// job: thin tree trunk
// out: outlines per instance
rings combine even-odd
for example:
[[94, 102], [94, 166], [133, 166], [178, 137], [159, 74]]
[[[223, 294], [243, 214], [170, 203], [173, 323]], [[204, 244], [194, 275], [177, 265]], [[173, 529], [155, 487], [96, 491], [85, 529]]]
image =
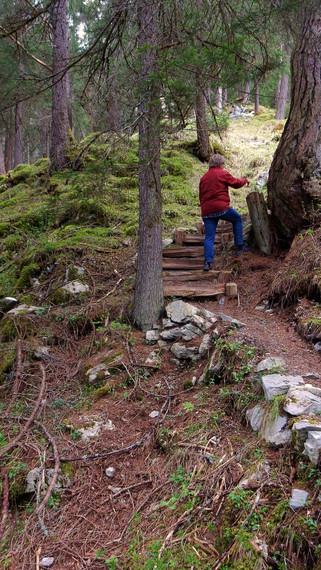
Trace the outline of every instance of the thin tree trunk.
[[[284, 74], [281, 79], [279, 83], [277, 88], [276, 99], [276, 119], [285, 119], [288, 96], [289, 86], [289, 74]], [[290, 60], [290, 50], [288, 47], [286, 50], [286, 57], [288, 63]]]
[[68, 40], [69, 36], [68, 31], [67, 18], [68, 0], [54, 0], [52, 5], [51, 20], [53, 31], [53, 73], [52, 104], [52, 135], [50, 156], [53, 168], [57, 170], [63, 169], [67, 165], [66, 153], [66, 149], [68, 141], [69, 115], [68, 108], [68, 84], [66, 70], [69, 62], [68, 53]]
[[226, 88], [228, 87], [224, 88], [223, 93], [223, 105], [226, 106], [228, 102], [228, 88]]
[[133, 321], [140, 328], [144, 330], [151, 327], [159, 318], [163, 307], [162, 259], [162, 224], [161, 217], [162, 211], [160, 173], [160, 117], [161, 113], [160, 96], [160, 91], [157, 79], [156, 52], [153, 48], [157, 45], [158, 3], [154, 0], [138, 0], [137, 5], [138, 31], [138, 41], [140, 48], [144, 47], [140, 62], [139, 79], [140, 92], [139, 117], [139, 227], [137, 270], [133, 309]]
[[117, 133], [119, 132], [118, 111], [118, 104], [117, 95], [115, 89], [115, 82], [113, 77], [111, 77], [110, 84], [108, 99], [108, 113], [109, 125], [112, 132]]
[[14, 150], [14, 167], [23, 162], [23, 104], [21, 98], [21, 78], [23, 71], [23, 66], [20, 60], [19, 65], [19, 77], [17, 91], [16, 95], [15, 114], [15, 127]]
[[3, 136], [1, 136], [0, 139], [0, 173], [1, 175], [6, 174], [6, 172], [4, 156], [3, 147], [4, 149], [3, 140]]
[[259, 86], [257, 78], [254, 82], [254, 113], [256, 116], [259, 112]]
[[209, 137], [206, 114], [207, 103], [203, 88], [200, 81], [200, 76], [198, 72], [196, 74], [196, 103], [195, 108], [196, 118], [197, 140], [197, 150], [199, 159], [203, 161], [208, 161], [210, 156], [210, 152]]
[[248, 104], [250, 99], [251, 83], [250, 81], [246, 81], [244, 89], [243, 98], [242, 103], [247, 105]]
[[223, 110], [223, 88], [220, 86], [216, 88], [215, 95], [215, 110], [217, 114], [221, 114]]
[[302, 21], [301, 28], [292, 57], [291, 68], [291, 101], [289, 117], [284, 130], [271, 166], [268, 183], [268, 203], [277, 235], [286, 245], [290, 243], [298, 231], [320, 219], [319, 206], [321, 202], [320, 180], [321, 170], [321, 17], [321, 9], [319, 3], [313, 3], [302, 7]]
[[5, 167], [6, 171], [12, 170], [13, 166], [13, 114], [10, 109], [7, 119], [5, 133]]

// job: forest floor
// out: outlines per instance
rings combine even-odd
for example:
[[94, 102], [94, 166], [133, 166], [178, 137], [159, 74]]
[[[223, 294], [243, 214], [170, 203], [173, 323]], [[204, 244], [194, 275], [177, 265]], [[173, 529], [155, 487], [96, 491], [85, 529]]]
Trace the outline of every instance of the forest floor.
[[[5, 295], [18, 290], [19, 302], [38, 306], [35, 312], [22, 317], [10, 327], [4, 315], [0, 325], [1, 353], [10, 357], [2, 378], [0, 453], [2, 460], [2, 506], [0, 566], [12, 570], [51, 567], [55, 570], [73, 569], [146, 570], [188, 569], [255, 570], [320, 570], [320, 471], [287, 445], [278, 448], [269, 444], [246, 424], [246, 409], [265, 403], [255, 371], [257, 363], [268, 356], [283, 357], [287, 374], [314, 375], [313, 384], [321, 388], [320, 354], [302, 332], [299, 315], [310, 315], [312, 325], [320, 322], [320, 304], [310, 295], [309, 300], [295, 290], [301, 257], [300, 246], [320, 251], [316, 233], [305, 236], [292, 251], [293, 262], [289, 269], [287, 252], [264, 256], [255, 249], [241, 255], [217, 248], [214, 269], [230, 269], [239, 292], [238, 299], [190, 299], [191, 304], [238, 319], [246, 326], [236, 330], [221, 326], [218, 357], [224, 359], [225, 378], [203, 385], [198, 382], [209, 360], [179, 363], [167, 349], [160, 350], [161, 364], [151, 369], [144, 362], [157, 345], [147, 344], [144, 333], [133, 328], [128, 318], [135, 277], [134, 258], [136, 251], [131, 225], [137, 212], [137, 180], [128, 174], [128, 157], [121, 155], [111, 176], [106, 171], [107, 160], [95, 174], [98, 181], [93, 193], [94, 171], [60, 173], [49, 183], [58, 196], [36, 186], [4, 189], [2, 196], [3, 218], [19, 225], [25, 212], [20, 196], [25, 191], [26, 209], [31, 204], [30, 193], [41, 206], [37, 220], [32, 207], [21, 231], [3, 227], [1, 282]], [[262, 118], [235, 121], [224, 138], [228, 169], [236, 176], [249, 176], [253, 190], [259, 170], [267, 171], [283, 124], [272, 120], [272, 109]], [[197, 182], [205, 166], [182, 152], [176, 140], [163, 161], [164, 204], [166, 236], [189, 215], [186, 226], [197, 220]], [[78, 267], [85, 270], [82, 279], [90, 286], [90, 294], [82, 299], [63, 300], [56, 293]], [[101, 378], [101, 387], [88, 385], [87, 368], [109, 361], [111, 376]], [[288, 507], [293, 487], [307, 490], [310, 502], [296, 513]], [[272, 290], [281, 292], [283, 275], [293, 276], [293, 287], [285, 280], [285, 308], [273, 302]], [[179, 183], [172, 172], [184, 172], [187, 163], [196, 167], [176, 191], [177, 204], [170, 201]], [[26, 474], [35, 467], [40, 475], [33, 492], [25, 492]], [[83, 426], [94, 428], [100, 423], [102, 428], [86, 442], [81, 438]], [[245, 210], [245, 194], [232, 192], [233, 206]], [[53, 492], [49, 482], [60, 467], [64, 480]], [[243, 488], [239, 482], [255, 473], [255, 480]], [[17, 267], [25, 254], [23, 269], [14, 273], [12, 256]], [[12, 203], [18, 210], [18, 217], [5, 209]], [[311, 282], [309, 270], [303, 265], [300, 272]], [[320, 266], [310, 254], [312, 271]], [[42, 480], [46, 478], [50, 493], [44, 492]], [[25, 428], [36, 409], [36, 421]], [[130, 155], [132, 173], [138, 164]], [[104, 210], [108, 199], [113, 202], [110, 210]], [[21, 284], [21, 273], [26, 269], [25, 281]], [[6, 480], [10, 493], [6, 499]]]

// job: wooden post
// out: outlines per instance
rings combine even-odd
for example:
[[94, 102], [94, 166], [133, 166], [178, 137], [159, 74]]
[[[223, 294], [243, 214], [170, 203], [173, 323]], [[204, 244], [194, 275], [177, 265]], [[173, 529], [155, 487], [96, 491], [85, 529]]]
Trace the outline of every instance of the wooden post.
[[255, 238], [260, 251], [266, 254], [271, 254], [271, 234], [267, 210], [263, 193], [257, 192], [251, 192], [246, 198], [251, 220]]
[[225, 287], [226, 287], [225, 291], [228, 298], [232, 298], [237, 297], [238, 293], [238, 291], [237, 284], [230, 282], [228, 283], [226, 283]]
[[181, 229], [177, 228], [175, 233], [174, 242], [179, 245], [182, 245], [184, 241], [185, 233], [185, 231]]

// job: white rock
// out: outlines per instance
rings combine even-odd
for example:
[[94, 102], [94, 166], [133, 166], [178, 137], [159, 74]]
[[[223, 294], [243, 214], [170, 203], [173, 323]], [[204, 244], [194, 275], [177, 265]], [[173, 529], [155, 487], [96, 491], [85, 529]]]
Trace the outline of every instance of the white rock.
[[158, 367], [161, 365], [161, 358], [158, 351], [153, 351], [147, 358], [145, 361], [145, 363], [147, 366]]
[[177, 328], [165, 329], [167, 330], [161, 332], [160, 335], [163, 340], [170, 341], [176, 340], [182, 336], [182, 332], [180, 328], [176, 327]]
[[197, 354], [198, 356], [198, 348], [196, 347], [185, 347], [185, 346], [178, 343], [174, 343], [171, 348], [171, 352], [177, 357], [175, 358], [186, 360], [190, 359], [194, 359]]
[[275, 445], [280, 446], [285, 444], [291, 440], [292, 434], [290, 429], [283, 429], [287, 423], [287, 418], [283, 416], [279, 416], [273, 420], [269, 414], [267, 414], [266, 418], [265, 418], [261, 429], [262, 435], [266, 441]]
[[262, 377], [262, 384], [266, 399], [270, 401], [275, 397], [279, 395], [286, 394], [292, 386], [296, 386], [304, 383], [304, 379], [300, 376], [287, 376], [279, 374], [272, 374], [270, 375], [266, 375]]
[[293, 511], [295, 511], [305, 506], [306, 502], [308, 498], [308, 492], [305, 491], [300, 489], [293, 489], [292, 491], [292, 495], [289, 504]]
[[115, 473], [116, 473], [116, 469], [114, 467], [110, 466], [111, 467], [106, 468], [105, 472], [106, 476], [110, 478], [114, 477]]
[[34, 313], [38, 311], [42, 311], [44, 310], [40, 307], [34, 306], [30, 306], [23, 304], [21, 304], [7, 312], [7, 315], [11, 315], [16, 316], [23, 314], [30, 313]]
[[159, 415], [159, 411], [153, 410], [155, 411], [152, 411], [149, 415], [149, 417], [154, 418], [158, 417]]
[[247, 410], [246, 414], [247, 418], [250, 423], [251, 426], [254, 431], [260, 431], [261, 426], [264, 418], [265, 413], [265, 409], [261, 406], [258, 405], [253, 408], [248, 410]]
[[145, 337], [147, 342], [155, 342], [159, 340], [160, 336], [159, 332], [156, 330], [147, 330], [146, 333]]
[[73, 281], [67, 284], [63, 286], [62, 285], [62, 289], [72, 294], [77, 295], [88, 292], [90, 288], [87, 284], [84, 284], [78, 281]]
[[115, 429], [115, 427], [111, 420], [107, 420], [107, 424], [100, 421], [94, 421], [91, 423], [93, 424], [88, 427], [81, 427], [78, 431], [82, 434], [81, 438], [84, 443], [89, 443], [90, 440], [97, 437], [102, 430], [104, 430], [111, 431]]
[[184, 341], [188, 341], [198, 337], [202, 335], [202, 331], [196, 326], [192, 325], [191, 323], [187, 323], [181, 330], [181, 334], [182, 338]]
[[294, 435], [293, 439], [294, 441], [294, 448], [299, 451], [302, 451], [303, 446], [308, 437], [309, 431], [317, 431], [321, 432], [321, 423], [311, 423], [307, 418], [293, 424], [292, 431]]
[[203, 357], [209, 354], [209, 352], [212, 346], [211, 336], [210, 334], [206, 334], [203, 338], [199, 348], [199, 354]]
[[269, 357], [259, 362], [256, 368], [256, 372], [259, 372], [272, 369], [279, 368], [286, 369], [286, 364], [283, 358], [279, 357]]
[[173, 243], [173, 239], [169, 238], [166, 238], [162, 240], [162, 244], [163, 248], [165, 248], [172, 244]]
[[88, 370], [87, 371], [85, 376], [87, 377], [89, 384], [94, 385], [96, 382], [99, 373], [103, 372], [105, 376], [105, 377], [110, 376], [107, 365], [106, 365], [102, 363]]
[[308, 456], [312, 464], [317, 465], [319, 460], [320, 453], [321, 447], [321, 435], [320, 431], [308, 431], [308, 438], [304, 445], [304, 454]]
[[51, 567], [54, 562], [54, 558], [52, 557], [43, 557], [39, 563], [39, 566], [42, 567], [48, 568]]
[[228, 316], [223, 313], [218, 314], [223, 321], [224, 322], [228, 323], [235, 328], [242, 328], [246, 326], [244, 323], [242, 323], [236, 319]]
[[167, 305], [166, 310], [167, 316], [174, 322], [178, 324], [185, 324], [189, 320], [192, 315], [197, 315], [198, 311], [197, 307], [194, 306], [181, 300], [177, 300]]
[[309, 384], [305, 384], [307, 385], [294, 387], [289, 390], [284, 405], [284, 410], [291, 415], [295, 416], [304, 415], [311, 415], [321, 413], [321, 389], [315, 387]]

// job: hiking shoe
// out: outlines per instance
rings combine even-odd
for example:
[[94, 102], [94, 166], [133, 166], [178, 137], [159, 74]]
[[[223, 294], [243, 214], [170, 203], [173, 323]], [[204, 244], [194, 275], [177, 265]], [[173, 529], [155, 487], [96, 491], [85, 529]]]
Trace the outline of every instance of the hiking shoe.
[[236, 250], [235, 253], [238, 254], [250, 251], [251, 250], [251, 246], [249, 245], [244, 245], [244, 244], [240, 246], [236, 246]]
[[211, 268], [211, 263], [207, 262], [204, 262], [203, 269], [203, 271], [209, 271]]

